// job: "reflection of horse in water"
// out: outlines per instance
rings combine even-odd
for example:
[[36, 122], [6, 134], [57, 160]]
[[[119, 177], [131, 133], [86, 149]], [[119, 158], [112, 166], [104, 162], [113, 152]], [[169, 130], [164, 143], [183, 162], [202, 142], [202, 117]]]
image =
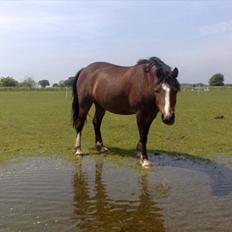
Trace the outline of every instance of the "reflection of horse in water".
[[129, 67], [119, 66], [103, 62], [97, 62], [89, 65], [78, 72], [73, 83], [73, 125], [77, 132], [77, 136], [75, 146], [75, 154], [78, 155], [82, 154], [81, 145], [81, 134], [87, 114], [94, 102], [96, 110], [93, 121], [95, 136], [96, 147], [99, 152], [104, 152], [108, 150], [103, 144], [100, 128], [102, 120], [106, 110], [113, 113], [124, 115], [136, 114], [136, 118], [140, 137], [137, 148], [141, 151], [142, 166], [148, 166], [149, 164], [146, 147], [147, 137], [151, 123], [155, 118], [158, 112], [162, 112], [162, 120], [165, 124], [172, 125], [175, 120], [175, 112], [176, 96], [179, 89], [179, 84], [177, 80], [178, 72], [178, 68], [172, 69], [157, 57], [153, 57], [148, 60], [140, 60], [136, 65]]
[[[95, 183], [91, 182], [92, 178], [82, 170], [82, 166], [81, 162], [74, 179], [74, 202], [75, 212], [79, 221], [78, 228], [85, 231], [152, 231], [165, 231], [162, 216], [160, 210], [149, 194], [146, 176], [141, 176], [138, 182], [140, 191], [138, 199], [134, 200], [127, 199], [123, 200], [113, 200], [107, 193], [107, 186], [112, 183], [105, 183], [103, 174], [102, 176], [103, 164], [101, 163], [95, 164]], [[93, 192], [91, 191], [91, 187], [93, 187]]]

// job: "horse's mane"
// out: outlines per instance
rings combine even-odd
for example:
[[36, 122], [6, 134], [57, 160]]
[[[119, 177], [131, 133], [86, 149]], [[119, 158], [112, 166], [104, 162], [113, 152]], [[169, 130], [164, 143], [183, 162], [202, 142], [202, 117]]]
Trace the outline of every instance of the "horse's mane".
[[176, 78], [175, 79], [171, 78], [170, 77], [171, 71], [172, 71], [170, 66], [165, 63], [160, 59], [157, 57], [152, 57], [148, 59], [141, 59], [137, 61], [138, 66], [139, 65], [143, 64], [147, 64], [145, 71], [150, 71], [153, 66], [157, 66], [156, 67], [159, 71], [160, 76], [158, 75], [161, 83], [162, 82], [169, 83], [177, 87], [177, 89], [180, 89], [180, 85]]
[[149, 71], [151, 67], [155, 65], [157, 69], [162, 69], [163, 73], [166, 73], [167, 74], [171, 72], [171, 67], [166, 64], [160, 59], [157, 57], [152, 57], [148, 59], [141, 59], [137, 61], [137, 64], [148, 64], [149, 70], [146, 71]]

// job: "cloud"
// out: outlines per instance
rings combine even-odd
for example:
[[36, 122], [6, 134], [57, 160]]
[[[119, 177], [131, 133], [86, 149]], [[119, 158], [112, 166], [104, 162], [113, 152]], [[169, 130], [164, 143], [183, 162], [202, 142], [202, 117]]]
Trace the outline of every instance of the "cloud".
[[96, 14], [94, 15], [89, 15], [88, 18], [81, 15], [78, 17], [60, 16], [38, 17], [40, 16], [30, 17], [15, 16], [13, 17], [6, 17], [0, 16], [0, 29], [1, 27], [0, 35], [16, 35], [20, 37], [30, 37], [30, 36], [34, 37], [63, 36], [72, 36], [77, 35], [86, 37], [87, 36], [91, 36], [98, 35], [98, 31], [103, 29], [107, 25], [109, 21], [107, 21], [103, 24], [99, 22], [103, 20], [101, 16]]
[[225, 21], [213, 24], [203, 26], [199, 28], [200, 35], [203, 36], [218, 35], [232, 32], [232, 20], [228, 21]]
[[112, 5], [104, 3], [99, 4], [99, 2], [86, 2], [85, 4], [82, 2], [73, 2], [67, 3], [64, 1], [61, 2], [54, 3], [48, 2], [25, 2], [19, 6], [16, 1], [16, 3], [3, 4], [0, 8], [0, 37], [17, 37], [21, 38], [28, 37], [38, 38], [59, 37], [74, 37], [87, 39], [100, 36], [102, 32], [117, 20], [117, 12], [127, 6], [122, 3], [112, 3]]

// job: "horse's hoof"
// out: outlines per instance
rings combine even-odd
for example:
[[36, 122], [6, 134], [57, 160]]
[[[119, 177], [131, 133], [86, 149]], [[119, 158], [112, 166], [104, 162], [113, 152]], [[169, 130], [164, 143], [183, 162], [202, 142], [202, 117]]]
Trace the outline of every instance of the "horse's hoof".
[[78, 157], [79, 156], [83, 155], [83, 151], [82, 153], [81, 149], [76, 149], [75, 155]]
[[103, 146], [99, 147], [96, 147], [97, 151], [100, 153], [104, 153], [109, 152], [109, 149], [107, 147]]
[[99, 152], [104, 153], [108, 152], [109, 150], [107, 147], [103, 146], [102, 146]]
[[96, 146], [96, 150], [100, 153], [104, 153], [109, 151], [109, 149], [102, 144], [103, 143], [97, 142]]
[[142, 160], [141, 159], [141, 163], [142, 167], [146, 168], [150, 168], [152, 164], [151, 163], [151, 162], [146, 159]]

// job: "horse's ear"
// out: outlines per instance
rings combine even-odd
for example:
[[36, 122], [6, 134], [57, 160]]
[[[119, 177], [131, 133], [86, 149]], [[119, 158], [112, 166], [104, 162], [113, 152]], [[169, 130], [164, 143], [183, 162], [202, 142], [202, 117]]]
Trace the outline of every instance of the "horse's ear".
[[177, 78], [179, 72], [177, 68], [175, 67], [171, 74], [172, 79], [173, 78]]

